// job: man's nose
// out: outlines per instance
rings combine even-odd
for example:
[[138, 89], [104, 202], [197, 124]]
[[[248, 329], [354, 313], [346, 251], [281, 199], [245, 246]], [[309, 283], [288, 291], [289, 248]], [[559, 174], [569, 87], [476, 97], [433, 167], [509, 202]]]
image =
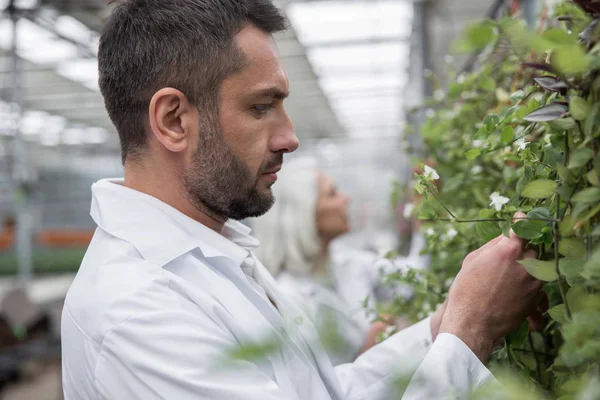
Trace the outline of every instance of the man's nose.
[[277, 152], [290, 153], [295, 151], [299, 146], [299, 141], [297, 137], [291, 120], [287, 113], [284, 111], [283, 119], [280, 125], [278, 126], [277, 131], [271, 141], [271, 152]]

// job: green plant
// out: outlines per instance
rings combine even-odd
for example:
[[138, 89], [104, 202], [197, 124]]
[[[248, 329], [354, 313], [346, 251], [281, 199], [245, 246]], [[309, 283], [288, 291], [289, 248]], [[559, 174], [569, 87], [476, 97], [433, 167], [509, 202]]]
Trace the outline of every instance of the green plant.
[[[597, 389], [600, 378], [600, 245], [600, 37], [599, 2], [581, 0], [560, 4], [556, 10], [558, 23], [537, 33], [530, 32], [522, 22], [511, 19], [481, 22], [469, 28], [457, 48], [468, 51], [483, 50], [481, 66], [473, 73], [457, 76], [444, 95], [427, 103], [434, 112], [420, 128], [429, 159], [433, 160], [443, 183], [439, 190], [433, 183], [435, 176], [431, 170], [415, 176], [415, 189], [423, 197], [416, 212], [424, 224], [428, 244], [425, 250], [432, 258], [430, 269], [424, 272], [400, 272], [387, 276], [388, 281], [409, 283], [416, 289], [412, 301], [396, 300], [387, 311], [408, 314], [418, 319], [426, 316], [444, 299], [465, 255], [489, 240], [512, 229], [538, 251], [538, 259], [522, 263], [531, 274], [544, 281], [550, 304], [545, 328], [540, 332], [530, 332], [527, 322], [506, 338], [504, 346], [496, 351], [493, 358], [494, 368], [507, 369], [517, 378], [518, 386], [510, 385], [517, 398], [539, 398], [540, 393], [562, 399], [579, 398], [586, 391]], [[513, 221], [512, 216], [518, 210], [525, 212], [527, 219]]]

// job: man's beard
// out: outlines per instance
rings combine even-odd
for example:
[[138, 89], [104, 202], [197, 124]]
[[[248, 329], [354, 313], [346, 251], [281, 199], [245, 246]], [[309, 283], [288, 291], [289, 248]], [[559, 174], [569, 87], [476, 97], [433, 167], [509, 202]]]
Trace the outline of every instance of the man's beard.
[[265, 192], [260, 192], [258, 187], [260, 176], [267, 171], [281, 165], [283, 160], [283, 153], [278, 153], [264, 164], [255, 177], [249, 168], [235, 155], [214, 123], [207, 123], [201, 134], [198, 147], [193, 158], [192, 165], [184, 173], [182, 179], [184, 193], [195, 206], [200, 209], [204, 207], [218, 216], [230, 219], [240, 220], [251, 217], [257, 217], [267, 212], [273, 204], [274, 198], [270, 189]]

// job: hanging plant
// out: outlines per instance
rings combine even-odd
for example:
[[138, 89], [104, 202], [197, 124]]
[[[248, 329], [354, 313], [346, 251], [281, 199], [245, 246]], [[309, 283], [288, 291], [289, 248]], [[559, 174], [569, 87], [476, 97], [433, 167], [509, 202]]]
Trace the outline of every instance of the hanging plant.
[[[600, 1], [578, 0], [557, 6], [556, 24], [534, 33], [517, 20], [486, 21], [469, 28], [458, 47], [470, 51], [483, 49], [481, 66], [473, 73], [456, 76], [443, 96], [427, 104], [435, 113], [417, 130], [424, 139], [428, 159], [435, 162], [436, 170], [415, 175], [414, 189], [423, 197], [413, 213], [424, 225], [431, 265], [428, 271], [398, 272], [388, 276], [387, 281], [409, 283], [415, 288], [412, 300], [397, 299], [388, 311], [420, 318], [432, 312], [445, 297], [465, 255], [498, 235], [509, 235], [510, 228], [538, 251], [538, 259], [521, 262], [531, 274], [542, 281], [550, 303], [544, 328], [538, 332], [530, 332], [527, 322], [505, 339], [505, 344], [494, 352], [492, 367], [496, 369], [508, 368], [518, 384], [507, 384], [516, 398], [583, 398], [583, 393], [600, 393], [600, 23]], [[523, 211], [528, 217], [515, 221], [511, 218], [516, 211]], [[439, 188], [433, 183], [438, 174], [443, 183]]]

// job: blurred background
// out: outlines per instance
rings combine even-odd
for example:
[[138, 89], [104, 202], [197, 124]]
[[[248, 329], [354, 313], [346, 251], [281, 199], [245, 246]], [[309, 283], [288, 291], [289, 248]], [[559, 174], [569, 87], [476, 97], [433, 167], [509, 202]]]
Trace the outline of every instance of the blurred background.
[[[106, 113], [97, 83], [97, 47], [104, 20], [110, 11], [106, 0], [0, 0], [0, 399], [61, 399], [59, 325], [62, 302], [95, 228], [89, 215], [90, 187], [97, 179], [122, 176], [118, 137]], [[291, 20], [291, 29], [276, 39], [291, 83], [291, 97], [286, 102], [302, 147], [293, 157], [308, 154], [318, 158], [323, 168], [351, 198], [350, 218], [355, 232], [346, 239], [362, 246], [384, 250], [398, 247], [398, 219], [389, 199], [393, 183], [405, 184], [410, 178], [410, 149], [418, 154], [419, 142], [418, 129], [405, 134], [406, 126], [419, 123], [426, 113], [422, 106], [425, 98], [435, 93], [429, 77], [438, 76], [441, 89], [447, 72], [468, 68], [469, 58], [449, 56], [451, 44], [468, 23], [495, 14], [516, 1], [480, 0], [364, 0], [322, 1], [276, 0]]]

